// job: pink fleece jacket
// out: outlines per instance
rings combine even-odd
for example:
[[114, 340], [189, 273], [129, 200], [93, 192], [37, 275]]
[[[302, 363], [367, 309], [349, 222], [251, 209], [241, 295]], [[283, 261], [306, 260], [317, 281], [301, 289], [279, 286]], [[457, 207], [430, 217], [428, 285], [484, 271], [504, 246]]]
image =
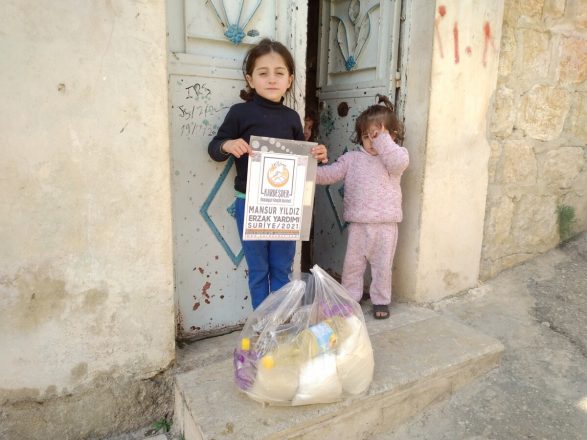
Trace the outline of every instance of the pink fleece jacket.
[[349, 152], [343, 155], [333, 164], [318, 167], [317, 172], [316, 183], [323, 185], [332, 184], [344, 179], [344, 210], [343, 217], [346, 222], [365, 223], [397, 223], [402, 221], [402, 197], [400, 183], [401, 175], [408, 165], [409, 159], [408, 151], [394, 142], [389, 134], [383, 133], [373, 140], [373, 146], [379, 155], [372, 156], [364, 150]]

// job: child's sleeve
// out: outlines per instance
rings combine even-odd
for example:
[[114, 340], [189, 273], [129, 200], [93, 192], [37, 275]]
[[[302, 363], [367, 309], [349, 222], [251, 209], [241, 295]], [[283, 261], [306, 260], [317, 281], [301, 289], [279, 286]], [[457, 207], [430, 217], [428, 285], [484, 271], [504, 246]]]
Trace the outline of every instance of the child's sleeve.
[[333, 164], [320, 166], [317, 167], [316, 180], [316, 184], [325, 185], [332, 184], [337, 182], [343, 180], [346, 175], [348, 169], [349, 159], [348, 161], [349, 155], [348, 153], [343, 155], [335, 162]]
[[225, 153], [221, 148], [224, 142], [231, 140], [240, 138], [238, 127], [239, 127], [235, 107], [232, 107], [227, 114], [217, 133], [208, 145], [208, 152], [211, 158], [215, 161], [221, 162], [227, 160], [230, 155], [229, 153]]
[[396, 144], [388, 133], [383, 133], [373, 140], [373, 147], [378, 153], [378, 155], [386, 168], [389, 174], [397, 175], [401, 175], [408, 166], [409, 162], [409, 155], [407, 149]]

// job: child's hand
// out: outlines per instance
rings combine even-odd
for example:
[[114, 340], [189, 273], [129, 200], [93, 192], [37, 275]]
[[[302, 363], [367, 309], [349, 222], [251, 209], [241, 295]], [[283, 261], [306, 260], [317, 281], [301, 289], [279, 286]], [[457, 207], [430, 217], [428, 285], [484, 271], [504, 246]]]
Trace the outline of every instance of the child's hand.
[[314, 158], [319, 162], [320, 162], [324, 164], [328, 162], [328, 153], [327, 149], [325, 145], [320, 144], [315, 147], [312, 148], [311, 153]]
[[389, 131], [385, 128], [384, 124], [380, 124], [379, 126], [373, 126], [369, 128], [368, 134], [369, 138], [371, 141], [375, 139], [379, 134], [384, 133], [389, 134]]
[[221, 149], [224, 153], [231, 154], [237, 158], [239, 158], [245, 154], [252, 155], [253, 151], [247, 142], [246, 142], [241, 138], [233, 140], [226, 141], [222, 144]]

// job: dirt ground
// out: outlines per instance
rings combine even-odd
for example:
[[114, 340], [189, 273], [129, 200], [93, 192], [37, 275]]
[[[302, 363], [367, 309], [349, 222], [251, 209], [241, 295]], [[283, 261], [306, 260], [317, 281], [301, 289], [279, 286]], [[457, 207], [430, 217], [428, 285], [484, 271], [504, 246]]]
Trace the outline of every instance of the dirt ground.
[[447, 299], [429, 306], [444, 316], [464, 323], [500, 340], [506, 348], [499, 368], [458, 392], [448, 399], [431, 407], [394, 431], [377, 436], [375, 440], [444, 440], [467, 439], [471, 440], [556, 439], [587, 439], [587, 232], [564, 245], [528, 262], [500, 274], [494, 279], [462, 296]]

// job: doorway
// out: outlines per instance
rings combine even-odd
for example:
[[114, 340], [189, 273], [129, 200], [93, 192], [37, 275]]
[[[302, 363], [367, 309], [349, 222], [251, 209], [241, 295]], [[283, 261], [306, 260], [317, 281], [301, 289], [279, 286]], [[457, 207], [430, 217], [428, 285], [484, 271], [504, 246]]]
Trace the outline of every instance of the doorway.
[[[304, 121], [306, 126], [306, 119], [310, 119], [313, 125], [312, 136], [310, 140], [320, 142], [319, 131], [319, 102], [317, 94], [317, 78], [320, 16], [320, 0], [308, 0], [307, 30], [306, 67], [306, 75]], [[301, 271], [307, 273], [314, 264], [313, 251], [313, 241], [314, 229], [312, 220], [312, 226], [310, 234], [310, 240], [302, 242]], [[317, 210], [316, 204], [314, 210]]]
[[[300, 66], [307, 60], [305, 89], [296, 94], [291, 105], [303, 115], [306, 107], [320, 112], [320, 142], [328, 146], [331, 163], [351, 145], [349, 141], [356, 112], [372, 101], [376, 93], [395, 94], [395, 85], [390, 82], [390, 69], [397, 54], [396, 22], [399, 16], [399, 0], [345, 0], [309, 0], [307, 9], [277, 0], [245, 3], [242, 11], [238, 3], [218, 0], [167, 0], [170, 131], [172, 151], [174, 254], [178, 339], [198, 339], [223, 333], [240, 327], [251, 311], [246, 266], [234, 220], [234, 168], [231, 162], [212, 162], [207, 153], [207, 145], [218, 129], [230, 107], [238, 101], [239, 90], [243, 88], [242, 61], [247, 50], [264, 36], [286, 43]], [[346, 239], [342, 215], [342, 190], [340, 186], [316, 189], [313, 240], [302, 246], [303, 269], [308, 270], [314, 263], [333, 273], [339, 273]], [[349, 43], [342, 48], [338, 36], [343, 30]], [[351, 110], [343, 115], [337, 110], [342, 102]], [[240, 28], [238, 40], [227, 29]]]

